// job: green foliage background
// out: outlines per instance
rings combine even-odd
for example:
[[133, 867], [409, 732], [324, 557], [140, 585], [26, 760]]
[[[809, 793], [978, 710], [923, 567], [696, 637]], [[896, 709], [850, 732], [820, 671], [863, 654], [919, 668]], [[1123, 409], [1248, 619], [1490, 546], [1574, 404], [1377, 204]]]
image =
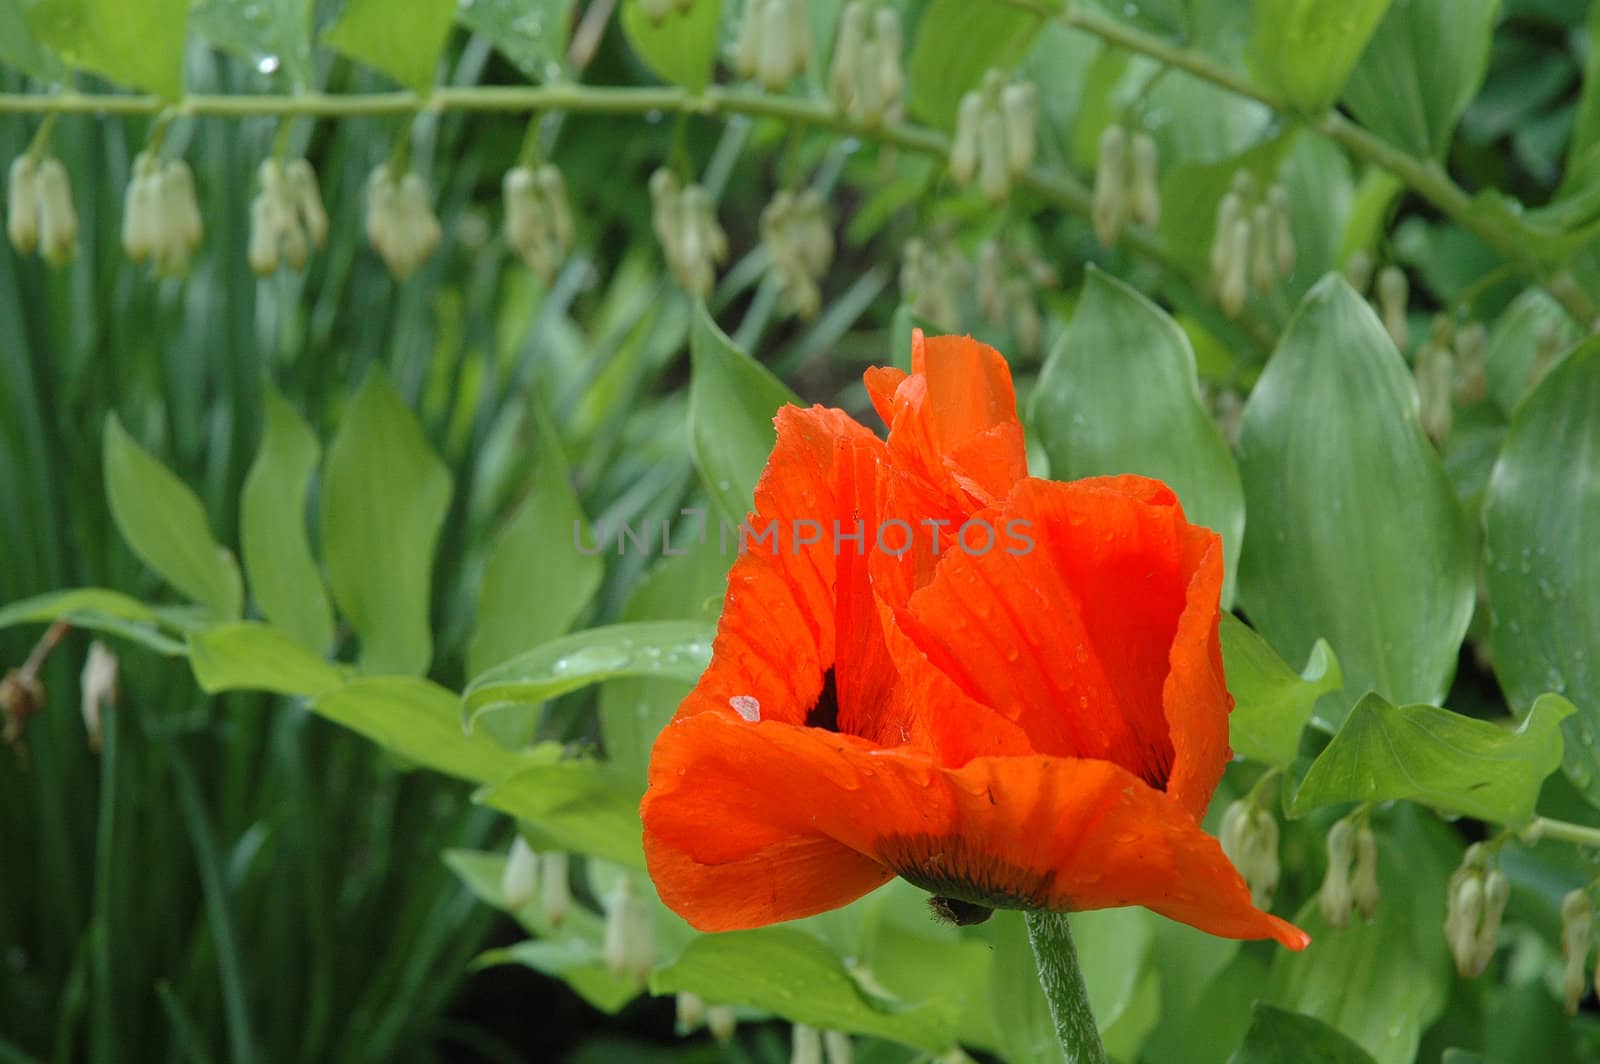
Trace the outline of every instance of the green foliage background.
[[[657, 26], [639, 4], [532, 0], [0, 1], [0, 159], [44, 137], [71, 174], [82, 230], [77, 261], [58, 271], [8, 251], [0, 267], [0, 661], [20, 665], [50, 619], [75, 626], [41, 672], [47, 702], [0, 764], [0, 1060], [782, 1059], [788, 1020], [852, 1033], [865, 1060], [911, 1060], [956, 1048], [1024, 1062], [1058, 1052], [1018, 916], [959, 931], [930, 923], [915, 890], [899, 882], [840, 912], [761, 931], [701, 937], [655, 902], [643, 872], [636, 809], [651, 739], [706, 660], [727, 559], [695, 539], [685, 508], [737, 521], [772, 439], [771, 412], [796, 397], [864, 412], [863, 366], [906, 360], [916, 294], [894, 284], [903, 244], [914, 237], [970, 256], [985, 238], [1049, 264], [1043, 356], [1025, 355], [1016, 322], [986, 322], [963, 293], [960, 325], [1012, 354], [1038, 470], [1061, 478], [1129, 470], [1163, 476], [1227, 544], [1234, 618], [1223, 628], [1238, 754], [1211, 813], [1256, 788], [1284, 820], [1277, 910], [1313, 933], [1306, 953], [1211, 939], [1138, 910], [1074, 919], [1102, 1037], [1116, 1060], [1578, 1061], [1600, 1059], [1596, 1014], [1562, 1015], [1557, 915], [1563, 893], [1594, 882], [1600, 740], [1600, 345], [1585, 339], [1600, 309], [1600, 78], [1590, 5], [1549, 0], [1010, 2], [909, 0], [906, 118], [869, 129], [835, 113], [824, 92], [836, 2], [809, 5], [815, 52], [808, 74], [779, 94], [734, 85], [728, 51], [746, 4], [701, 0]], [[1039, 162], [1000, 207], [943, 179], [957, 101], [990, 67], [1015, 68], [1040, 85]], [[132, 157], [152, 138], [196, 170], [207, 240], [186, 280], [159, 280], [123, 259], [118, 234]], [[1216, 207], [1239, 169], [1288, 190], [1297, 260], [1289, 277], [1227, 317], [1206, 275]], [[334, 231], [307, 269], [255, 278], [245, 261], [246, 220], [259, 160], [280, 151], [315, 163]], [[842, 245], [815, 321], [784, 320], [755, 220], [775, 190], [811, 185], [828, 195]], [[735, 256], [704, 306], [679, 291], [659, 261], [644, 184], [663, 162], [702, 180], [719, 204]], [[579, 242], [549, 285], [528, 274], [497, 238], [500, 178], [530, 140], [571, 189]], [[396, 148], [430, 183], [447, 239], [414, 278], [395, 283], [361, 236], [364, 181]], [[1104, 249], [1087, 222], [1097, 143], [1114, 121], [1148, 129], [1161, 150], [1163, 215]], [[1448, 878], [1476, 839], [1489, 839], [1514, 891], [1495, 962], [1476, 980], [1455, 975], [1442, 934]], [[1435, 312], [1488, 325], [1485, 396], [1461, 404], [1442, 444], [1424, 435], [1412, 367]], [[1328, 928], [1316, 905], [1328, 825], [1355, 808], [1378, 828], [1383, 901], [1372, 921]], [[624, 875], [656, 905], [657, 956], [646, 994], [604, 965], [602, 900]], [[535, 901], [507, 912], [502, 857], [516, 829], [536, 848], [575, 853], [576, 907], [556, 928]], [[110, 640], [121, 658], [121, 696], [94, 754], [75, 708], [88, 632]], [[1399, 345], [1345, 275], [1359, 254], [1410, 273], [1409, 342]], [[732, 1045], [672, 1035], [670, 996], [682, 990], [737, 1007], [744, 1024]], [[574, 522], [591, 534], [672, 523], [681, 552], [575, 553]], [[1217, 416], [1220, 392], [1245, 396], [1241, 425]]]

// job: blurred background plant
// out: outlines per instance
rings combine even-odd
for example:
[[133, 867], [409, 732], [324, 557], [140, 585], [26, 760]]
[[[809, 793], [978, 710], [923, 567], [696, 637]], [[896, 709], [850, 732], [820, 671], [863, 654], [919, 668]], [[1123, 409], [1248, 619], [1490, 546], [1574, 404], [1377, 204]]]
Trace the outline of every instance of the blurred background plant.
[[[914, 890], [898, 883], [837, 914], [741, 936], [698, 937], [654, 900], [638, 854], [636, 805], [652, 736], [704, 661], [728, 557], [696, 525], [742, 517], [778, 405], [796, 395], [864, 413], [863, 365], [907, 359], [911, 327], [974, 332], [1013, 358], [1038, 471], [1064, 477], [1127, 469], [1163, 476], [1228, 543], [1228, 590], [1253, 626], [1225, 625], [1237, 763], [1209, 819], [1259, 894], [1318, 938], [1303, 956], [1208, 939], [1137, 910], [1075, 920], [1103, 1036], [1118, 1060], [1290, 1060], [1314, 1043], [1339, 1059], [1595, 1060], [1600, 1023], [1576, 1009], [1590, 971], [1600, 634], [1592, 543], [1599, 532], [1600, 354], [1586, 343], [1600, 290], [1594, 160], [1600, 101], [1589, 4], [1552, 2], [1144, 3], [473, 0], [161, 1], [133, 13], [108, 0], [0, 0], [0, 158], [13, 161], [0, 281], [1, 660], [12, 666], [0, 787], [0, 1057], [11, 1059], [782, 1059], [818, 1058], [902, 1059], [966, 1051], [1032, 1061], [1055, 1051], [1019, 922], [1008, 915], [964, 932], [929, 924]], [[116, 656], [115, 695], [89, 660], [92, 628]], [[654, 549], [627, 548], [622, 529], [652, 529]]]

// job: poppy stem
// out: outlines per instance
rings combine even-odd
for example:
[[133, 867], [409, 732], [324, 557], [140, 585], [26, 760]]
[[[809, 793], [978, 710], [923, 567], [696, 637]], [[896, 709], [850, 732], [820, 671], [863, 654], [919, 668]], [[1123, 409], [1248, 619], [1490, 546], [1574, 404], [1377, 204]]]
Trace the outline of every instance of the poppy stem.
[[1066, 913], [1034, 911], [1026, 914], [1026, 922], [1040, 977], [1067, 1064], [1106, 1064], [1107, 1057], [1090, 1004]]

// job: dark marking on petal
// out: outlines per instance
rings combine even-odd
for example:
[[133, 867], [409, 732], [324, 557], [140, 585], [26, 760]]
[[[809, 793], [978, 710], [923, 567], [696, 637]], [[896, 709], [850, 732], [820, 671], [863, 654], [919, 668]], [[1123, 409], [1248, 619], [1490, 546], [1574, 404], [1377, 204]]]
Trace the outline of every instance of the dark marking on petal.
[[834, 668], [830, 667], [825, 674], [823, 685], [816, 702], [807, 713], [805, 720], [805, 726], [835, 732], [839, 731], [838, 719], [839, 708]]
[[1054, 870], [1042, 872], [1012, 866], [982, 849], [981, 845], [959, 836], [903, 835], [881, 838], [877, 848], [879, 859], [897, 874], [933, 895], [935, 911], [954, 902], [975, 908], [1037, 910], [1046, 908], [1056, 877]]

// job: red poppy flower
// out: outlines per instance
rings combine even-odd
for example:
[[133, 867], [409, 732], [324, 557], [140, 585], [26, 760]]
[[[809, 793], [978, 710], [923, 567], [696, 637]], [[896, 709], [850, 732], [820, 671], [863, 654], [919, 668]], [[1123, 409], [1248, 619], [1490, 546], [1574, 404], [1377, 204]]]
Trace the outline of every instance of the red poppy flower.
[[1187, 523], [1174, 493], [1155, 480], [1125, 476], [1058, 483], [1028, 478], [1009, 372], [1000, 354], [969, 339], [918, 337], [912, 374], [870, 370], [866, 384], [891, 433], [886, 443], [838, 410], [785, 408], [777, 414], [778, 441], [757, 488], [750, 528], [776, 537], [754, 542], [733, 566], [711, 665], [655, 743], [642, 811], [648, 867], [664, 902], [706, 932], [759, 926], [839, 907], [899, 875], [928, 890], [946, 915], [973, 920], [998, 907], [1069, 911], [1139, 904], [1218, 936], [1274, 939], [1299, 950], [1309, 939], [1293, 925], [1253, 907], [1245, 882], [1199, 823], [1227, 761], [1228, 696], [1217, 638], [1223, 553], [1216, 533]]

